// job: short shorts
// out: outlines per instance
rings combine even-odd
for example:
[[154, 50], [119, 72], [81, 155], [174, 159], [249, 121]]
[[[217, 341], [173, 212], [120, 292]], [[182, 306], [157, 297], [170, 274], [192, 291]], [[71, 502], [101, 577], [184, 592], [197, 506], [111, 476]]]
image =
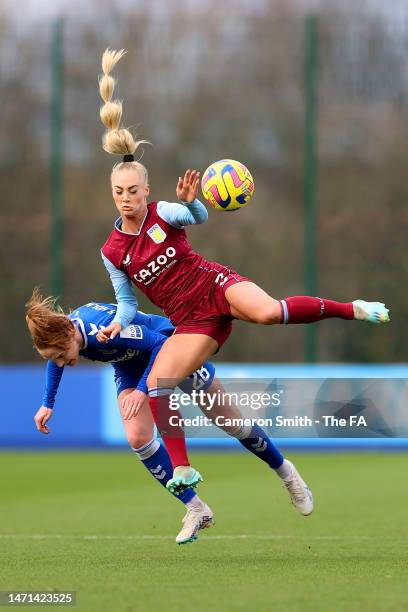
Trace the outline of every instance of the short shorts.
[[[112, 364], [114, 369], [114, 377], [117, 393], [117, 397], [123, 391], [130, 388], [137, 388], [138, 385], [143, 375], [145, 368], [140, 367], [140, 362], [130, 360], [125, 362]], [[213, 364], [207, 361], [202, 367], [198, 369], [191, 375], [181, 382], [178, 386], [183, 392], [189, 394], [194, 390], [198, 391], [207, 389], [211, 384], [215, 375], [215, 368]]]
[[241, 275], [229, 268], [218, 264], [220, 270], [211, 286], [209, 291], [193, 309], [189, 314], [188, 318], [177, 325], [174, 334], [204, 334], [209, 336], [218, 342], [218, 350], [223, 345], [230, 335], [232, 331], [232, 322], [235, 318], [231, 313], [230, 306], [225, 296], [225, 292], [227, 288], [237, 283], [245, 281], [254, 282], [250, 279]]

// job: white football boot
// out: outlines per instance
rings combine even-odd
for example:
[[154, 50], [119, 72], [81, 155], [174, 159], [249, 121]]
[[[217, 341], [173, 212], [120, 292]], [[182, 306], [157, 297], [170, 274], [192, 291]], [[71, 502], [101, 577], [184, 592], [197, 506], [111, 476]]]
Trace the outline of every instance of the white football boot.
[[214, 525], [214, 514], [207, 504], [203, 503], [202, 504], [189, 508], [185, 516], [182, 521], [183, 522], [183, 526], [176, 538], [176, 543], [181, 544], [185, 544], [197, 540], [199, 531], [203, 529], [209, 528]]
[[313, 501], [313, 496], [309, 488], [303, 480], [294, 465], [290, 461], [286, 460], [290, 465], [292, 472], [289, 476], [283, 479], [283, 485], [287, 490], [291, 499], [291, 502], [300, 513], [305, 516], [310, 515], [313, 511], [314, 506]]

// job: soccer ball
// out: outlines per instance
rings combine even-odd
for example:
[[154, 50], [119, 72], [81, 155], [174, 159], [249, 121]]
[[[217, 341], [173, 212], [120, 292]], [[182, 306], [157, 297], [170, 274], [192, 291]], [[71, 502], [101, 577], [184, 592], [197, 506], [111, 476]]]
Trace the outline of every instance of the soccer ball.
[[248, 203], [254, 192], [254, 182], [251, 174], [244, 164], [230, 159], [226, 159], [215, 162], [208, 167], [202, 176], [201, 187], [204, 197], [209, 204], [217, 210], [224, 211], [230, 211], [237, 210], [244, 207]]

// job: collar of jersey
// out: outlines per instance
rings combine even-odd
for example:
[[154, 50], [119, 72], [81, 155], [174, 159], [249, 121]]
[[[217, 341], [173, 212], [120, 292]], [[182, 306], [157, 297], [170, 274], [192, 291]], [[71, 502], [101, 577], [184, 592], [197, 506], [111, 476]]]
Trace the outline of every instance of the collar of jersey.
[[84, 343], [82, 349], [80, 350], [83, 350], [87, 348], [88, 344], [88, 340], [83, 322], [80, 318], [72, 318], [71, 320], [77, 328], [81, 334]]
[[132, 236], [139, 236], [149, 211], [147, 210], [139, 230], [137, 233], [134, 233], [126, 232], [121, 229], [122, 223], [122, 218], [120, 217], [116, 220], [114, 226], [116, 230], [125, 235]]

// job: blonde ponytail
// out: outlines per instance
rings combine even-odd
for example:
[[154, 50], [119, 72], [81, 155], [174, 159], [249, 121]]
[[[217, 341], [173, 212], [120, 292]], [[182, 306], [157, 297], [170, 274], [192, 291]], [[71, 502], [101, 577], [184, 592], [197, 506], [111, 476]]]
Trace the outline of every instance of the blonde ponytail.
[[[149, 144], [146, 140], [136, 141], [131, 133], [128, 129], [120, 127], [122, 116], [122, 102], [119, 100], [112, 100], [115, 84], [115, 79], [109, 75], [117, 63], [126, 53], [125, 49], [117, 50], [106, 49], [102, 57], [102, 66], [103, 74], [99, 79], [99, 90], [104, 103], [100, 110], [100, 116], [102, 123], [106, 126], [106, 131], [103, 137], [103, 149], [111, 154], [124, 155], [134, 155], [137, 148], [142, 144]], [[133, 166], [139, 171], [143, 171], [147, 183], [147, 172], [143, 165], [137, 162], [121, 162], [114, 167], [115, 170], [121, 168], [123, 163], [126, 167]]]

